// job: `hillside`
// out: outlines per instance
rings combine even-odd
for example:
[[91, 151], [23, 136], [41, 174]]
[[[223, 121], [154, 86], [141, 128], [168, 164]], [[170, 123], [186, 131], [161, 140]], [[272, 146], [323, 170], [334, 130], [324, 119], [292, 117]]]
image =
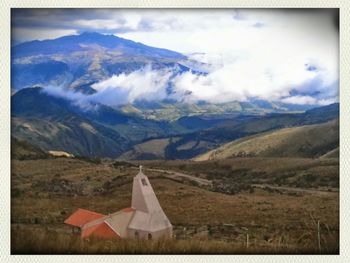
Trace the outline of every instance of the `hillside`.
[[48, 153], [45, 152], [41, 149], [27, 142], [22, 140], [18, 140], [18, 139], [12, 136], [11, 137], [11, 158], [14, 159], [36, 159], [47, 158], [49, 157]]
[[256, 156], [261, 157], [301, 157], [316, 158], [336, 148], [339, 144], [339, 119], [322, 124], [308, 125], [297, 127], [280, 129], [279, 130], [242, 138], [226, 144], [216, 149], [195, 158], [198, 161], [224, 159], [234, 157]]
[[162, 159], [166, 159], [166, 147], [170, 144], [177, 141], [179, 137], [169, 137], [171, 138], [155, 139], [149, 140], [145, 142], [136, 145], [132, 147], [132, 149], [124, 153], [117, 158], [120, 160], [139, 160]]
[[11, 113], [12, 117], [11, 130], [13, 136], [37, 146], [46, 151], [53, 150], [60, 150], [69, 152], [75, 155], [96, 156], [103, 156], [112, 157], [121, 153], [128, 148], [129, 140], [122, 136], [116, 131], [89, 119], [81, 114], [78, 107], [63, 99], [51, 96], [43, 92], [41, 88], [28, 88], [15, 93], [11, 98]]
[[[190, 159], [222, 146], [226, 143], [242, 138], [289, 127], [295, 127], [307, 125], [323, 123], [338, 118], [339, 114], [339, 104], [330, 105], [309, 110], [303, 113], [289, 114], [269, 114], [260, 116], [252, 115], [231, 115], [230, 117], [215, 124], [210, 128], [196, 131], [178, 136], [177, 140], [167, 144], [162, 155], [167, 159]], [[179, 120], [184, 125], [193, 125], [197, 123], [203, 126], [204, 124], [203, 120], [199, 122], [196, 117], [187, 117]], [[140, 159], [139, 151], [134, 156], [135, 151], [130, 151], [127, 156], [131, 159]], [[153, 152], [142, 151], [142, 155], [151, 159], [156, 159], [156, 157], [151, 155]], [[316, 149], [308, 149], [302, 156], [311, 156], [318, 155], [307, 151], [320, 151]], [[331, 150], [338, 146], [334, 140], [333, 148], [325, 148], [325, 150]], [[137, 144], [133, 149], [140, 148]], [[335, 138], [339, 138], [338, 134]]]

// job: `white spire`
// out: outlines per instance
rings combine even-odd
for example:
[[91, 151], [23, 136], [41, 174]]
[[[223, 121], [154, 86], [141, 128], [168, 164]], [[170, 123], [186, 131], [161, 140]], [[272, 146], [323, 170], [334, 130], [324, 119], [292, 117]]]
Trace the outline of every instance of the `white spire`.
[[146, 212], [146, 213], [149, 212], [161, 210], [161, 208], [156, 196], [147, 176], [143, 174], [142, 170], [142, 166], [140, 164], [139, 169], [140, 169], [139, 173], [135, 176], [133, 181], [132, 200], [132, 207], [138, 210]]

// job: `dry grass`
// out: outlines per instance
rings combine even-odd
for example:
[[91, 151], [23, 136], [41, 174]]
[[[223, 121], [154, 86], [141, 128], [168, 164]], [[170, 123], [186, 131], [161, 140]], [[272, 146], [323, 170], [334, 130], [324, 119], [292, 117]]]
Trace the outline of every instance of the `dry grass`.
[[214, 160], [201, 162], [189, 161], [141, 161], [142, 164], [149, 167], [173, 170], [183, 172], [213, 180], [222, 180], [230, 179], [230, 183], [251, 184], [260, 184], [258, 183], [275, 184], [281, 186], [301, 187], [312, 188], [339, 188], [339, 160], [334, 158], [330, 159], [292, 158], [268, 158], [256, 157], [254, 158], [235, 158], [220, 160]]
[[[333, 191], [323, 195], [304, 194], [299, 196], [294, 196], [257, 189], [252, 193], [242, 193], [234, 195], [222, 194], [160, 177], [159, 173], [146, 171], [165, 212], [174, 226], [176, 240], [146, 243], [123, 240], [118, 242], [104, 241], [83, 242], [73, 236], [63, 224], [64, 219], [80, 207], [107, 214], [129, 206], [131, 199], [131, 179], [137, 172], [136, 168], [123, 166], [116, 167], [108, 163], [97, 164], [71, 159], [52, 159], [54, 160], [12, 161], [12, 206], [11, 210], [12, 230], [12, 253], [19, 253], [224, 253], [319, 253], [317, 235], [317, 221], [321, 221], [321, 237], [322, 253], [338, 253], [339, 245], [339, 195]], [[296, 164], [304, 168], [310, 166], [310, 161], [300, 160]], [[246, 249], [246, 237], [248, 233], [250, 246]], [[163, 169], [171, 164], [163, 162]]]
[[[294, 245], [288, 244], [288, 236], [282, 236], [274, 242], [259, 242], [255, 239], [250, 240], [248, 244], [246, 242], [237, 242], [218, 240], [212, 240], [205, 238], [194, 238], [185, 240], [167, 239], [151, 240], [130, 240], [126, 239], [120, 240], [82, 239], [78, 236], [70, 233], [62, 233], [55, 230], [33, 227], [14, 225], [12, 228], [12, 233], [13, 237], [11, 246], [15, 248], [12, 252], [16, 254], [302, 254], [317, 253], [314, 244], [310, 244], [302, 247]], [[317, 252], [324, 254], [335, 254], [339, 253], [337, 247], [329, 247]]]

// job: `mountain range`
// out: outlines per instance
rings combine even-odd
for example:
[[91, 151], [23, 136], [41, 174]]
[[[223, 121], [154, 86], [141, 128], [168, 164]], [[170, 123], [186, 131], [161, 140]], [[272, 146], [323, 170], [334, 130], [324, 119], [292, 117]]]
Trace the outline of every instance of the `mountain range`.
[[172, 70], [183, 71], [189, 70], [189, 68], [182, 64], [188, 59], [185, 55], [170, 50], [152, 47], [139, 43], [112, 35], [107, 35], [91, 32], [86, 32], [79, 35], [64, 36], [56, 39], [39, 41], [38, 40], [27, 42], [13, 46], [11, 51], [12, 61], [11, 67], [12, 73], [11, 88], [15, 91], [27, 87], [34, 86], [61, 85], [63, 84], [71, 89], [89, 94], [96, 92], [90, 85], [106, 79], [114, 74], [129, 73], [151, 64], [154, 69], [171, 68]]
[[[298, 105], [252, 98], [248, 101], [234, 101], [223, 103], [211, 103], [204, 101], [190, 102], [167, 99], [157, 100], [140, 100], [119, 105], [108, 105], [88, 100], [95, 92], [94, 84], [119, 74], [128, 74], [147, 66], [156, 69], [165, 69], [172, 72], [173, 76], [189, 71], [197, 75], [206, 74], [204, 64], [193, 60], [181, 53], [165, 49], [152, 47], [112, 35], [104, 35], [97, 33], [84, 33], [79, 35], [67, 36], [51, 40], [26, 42], [12, 47], [12, 69], [11, 88], [13, 92], [11, 99], [12, 134], [17, 145], [27, 143], [39, 148], [43, 151], [62, 150], [78, 156], [105, 157], [125, 159], [183, 159], [194, 158], [243, 137], [273, 133], [279, 134], [279, 129], [324, 123], [339, 118], [339, 103], [317, 108], [316, 105]], [[172, 92], [170, 85], [166, 92]], [[337, 142], [336, 133], [333, 142]], [[327, 153], [323, 151], [318, 155]]]
[[[284, 128], [297, 127], [307, 125], [324, 123], [329, 121], [336, 120], [339, 116], [339, 104], [333, 104], [309, 110], [303, 113], [285, 114], [267, 114], [262, 116], [248, 115], [240, 115], [233, 117], [210, 128], [204, 129], [178, 136], [172, 136], [170, 140], [166, 140], [152, 139], [134, 146], [119, 158], [124, 159], [189, 159], [210, 151], [232, 141], [249, 136], [263, 134], [267, 132], [278, 131]], [[320, 140], [325, 149], [330, 150], [334, 149], [339, 141], [339, 126], [333, 125], [333, 132], [327, 135], [326, 133], [321, 131], [323, 126], [316, 126], [313, 128], [319, 132], [317, 137], [313, 135], [315, 140]], [[331, 149], [327, 146], [328, 140], [324, 139], [323, 136], [329, 136], [333, 143]], [[273, 139], [280, 137], [284, 133], [278, 133]], [[326, 154], [323, 149], [319, 154]], [[299, 151], [299, 157], [304, 155]], [[302, 141], [298, 141], [300, 148]], [[188, 117], [190, 122], [192, 117]]]

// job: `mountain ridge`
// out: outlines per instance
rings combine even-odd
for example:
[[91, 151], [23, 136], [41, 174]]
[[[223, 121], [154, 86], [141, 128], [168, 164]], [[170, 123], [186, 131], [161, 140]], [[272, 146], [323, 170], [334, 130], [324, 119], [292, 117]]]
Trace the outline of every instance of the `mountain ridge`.
[[126, 39], [110, 34], [111, 35], [106, 35], [95, 32], [83, 32], [83, 34], [63, 36], [55, 39], [39, 40], [35, 40], [22, 43], [12, 46], [13, 54], [14, 58], [31, 55], [42, 54], [68, 53], [82, 50], [81, 44], [98, 44], [105, 48], [117, 48], [119, 44], [124, 48], [134, 48], [138, 51], [145, 49], [146, 53], [150, 55], [168, 58], [186, 59], [186, 56], [178, 52], [163, 48], [152, 47], [141, 43]]
[[11, 68], [12, 72], [11, 85], [11, 90], [18, 90], [24, 87], [35, 86], [46, 86], [48, 85], [59, 86], [63, 85], [74, 90], [77, 89], [84, 93], [89, 93], [94, 92], [90, 85], [122, 73], [130, 73], [151, 64], [156, 68], [163, 69], [177, 67], [177, 70], [191, 70], [180, 62], [188, 60], [186, 56], [178, 52], [162, 48], [148, 46], [141, 43], [111, 35], [105, 35], [95, 32], [76, 35], [64, 36], [59, 38], [39, 41], [38, 40], [22, 43], [11, 47]]

